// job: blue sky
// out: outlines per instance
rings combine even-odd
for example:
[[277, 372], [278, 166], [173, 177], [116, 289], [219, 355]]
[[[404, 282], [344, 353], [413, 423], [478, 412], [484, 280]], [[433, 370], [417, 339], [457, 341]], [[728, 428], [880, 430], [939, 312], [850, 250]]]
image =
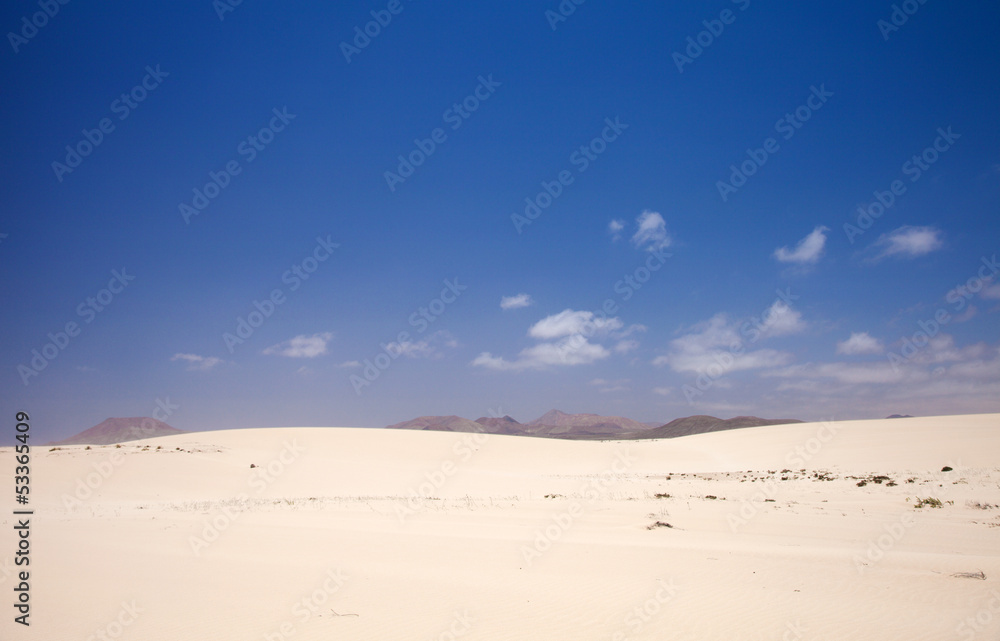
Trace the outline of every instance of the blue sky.
[[690, 4], [573, 2], [501, 3], [240, 3], [67, 3], [47, 17], [36, 2], [7, 3], [0, 16], [8, 40], [0, 57], [4, 90], [0, 238], [2, 411], [29, 411], [41, 437], [65, 437], [111, 416], [154, 415], [183, 430], [288, 425], [379, 426], [427, 414], [510, 414], [524, 422], [554, 408], [662, 421], [698, 413], [819, 419], [1000, 411], [1000, 281], [993, 258], [1000, 252], [1000, 85], [996, 3], [882, 3], [769, 4], [745, 0]]

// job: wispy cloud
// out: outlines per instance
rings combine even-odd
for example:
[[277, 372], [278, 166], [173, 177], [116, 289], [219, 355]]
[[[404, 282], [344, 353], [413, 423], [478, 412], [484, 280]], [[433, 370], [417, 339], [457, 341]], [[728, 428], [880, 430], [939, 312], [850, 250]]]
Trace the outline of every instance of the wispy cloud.
[[611, 234], [613, 241], [618, 241], [621, 237], [621, 233], [625, 227], [625, 221], [620, 219], [612, 219], [608, 225], [608, 232]]
[[781, 262], [803, 265], [811, 265], [817, 263], [823, 254], [826, 240], [826, 233], [830, 230], [824, 226], [817, 226], [812, 232], [798, 242], [793, 250], [786, 247], [777, 248], [773, 254], [774, 258]]
[[590, 385], [597, 387], [601, 393], [611, 393], [625, 391], [629, 391], [630, 379], [620, 379], [612, 381], [599, 378], [590, 381]]
[[792, 360], [792, 354], [768, 348], [751, 350], [746, 347], [762, 338], [798, 333], [807, 328], [798, 311], [792, 309], [782, 301], [776, 301], [766, 312], [758, 325], [736, 322], [723, 313], [717, 314], [708, 320], [697, 324], [687, 333], [671, 341], [668, 353], [653, 359], [654, 366], [666, 365], [675, 371], [701, 373], [711, 366], [721, 367], [727, 372], [778, 367], [788, 365]]
[[888, 257], [913, 258], [920, 257], [943, 248], [942, 231], [929, 226], [921, 227], [903, 226], [887, 234], [882, 235], [873, 246], [878, 253], [873, 260], [878, 260]]
[[310, 335], [300, 335], [288, 340], [269, 347], [263, 350], [263, 354], [270, 355], [278, 355], [293, 358], [314, 358], [327, 353], [327, 346], [333, 335], [327, 332]]
[[211, 369], [223, 362], [222, 359], [215, 357], [208, 357], [187, 353], [177, 353], [169, 360], [174, 361], [184, 361], [188, 363], [187, 371], [206, 371]]
[[501, 309], [506, 310], [523, 308], [532, 305], [534, 302], [531, 296], [525, 293], [521, 293], [513, 296], [506, 296], [502, 297], [500, 304]]
[[444, 356], [441, 347], [452, 348], [458, 347], [458, 341], [449, 333], [445, 331], [438, 331], [425, 339], [417, 341], [408, 340], [388, 343], [384, 348], [391, 354], [400, 355], [416, 359], [438, 359]]
[[836, 354], [851, 355], [878, 354], [884, 353], [884, 347], [881, 342], [871, 336], [866, 332], [857, 332], [852, 334], [848, 339], [837, 343], [836, 350]]
[[636, 247], [650, 251], [662, 249], [671, 246], [672, 240], [666, 229], [666, 223], [660, 213], [645, 210], [637, 218], [638, 228], [631, 240]]
[[609, 350], [598, 344], [593, 344], [577, 335], [557, 342], [547, 342], [522, 350], [515, 361], [508, 361], [500, 357], [496, 357], [485, 351], [472, 361], [472, 365], [485, 367], [490, 369], [508, 371], [516, 371], [528, 369], [543, 369], [556, 366], [570, 366], [591, 364], [610, 356]]

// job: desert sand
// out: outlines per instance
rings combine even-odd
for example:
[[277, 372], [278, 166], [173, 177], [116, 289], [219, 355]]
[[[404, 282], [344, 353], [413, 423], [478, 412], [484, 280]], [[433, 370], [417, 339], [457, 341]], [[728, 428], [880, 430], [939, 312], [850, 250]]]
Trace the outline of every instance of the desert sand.
[[[14, 609], [5, 605], [0, 639], [118, 639], [363, 640], [636, 639], [997, 640], [1000, 632], [1000, 414], [768, 426], [656, 441], [588, 442], [450, 433], [346, 428], [271, 428], [193, 433], [109, 446], [33, 447], [31, 628], [13, 624]], [[10, 508], [0, 516], [0, 585], [11, 604], [16, 544]], [[0, 469], [14, 471], [13, 451], [0, 448]], [[937, 499], [941, 505], [916, 507], [918, 499]]]

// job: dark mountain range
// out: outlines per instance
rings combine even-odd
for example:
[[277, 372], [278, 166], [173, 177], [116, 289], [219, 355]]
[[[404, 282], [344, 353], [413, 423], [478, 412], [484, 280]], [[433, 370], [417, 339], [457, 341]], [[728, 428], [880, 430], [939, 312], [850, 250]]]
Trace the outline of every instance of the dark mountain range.
[[801, 422], [795, 419], [764, 419], [746, 416], [724, 419], [703, 415], [677, 419], [658, 428], [623, 417], [591, 414], [569, 414], [554, 409], [539, 418], [523, 424], [508, 416], [500, 418], [481, 417], [475, 421], [456, 416], [426, 416], [389, 426], [386, 429], [408, 429], [461, 432], [479, 432], [499, 434], [584, 440], [670, 438], [720, 430]]
[[644, 439], [657, 438], [672, 438], [702, 433], [724, 430], [771, 425], [798, 423], [803, 422], [796, 419], [765, 419], [749, 416], [740, 416], [729, 419], [722, 419], [706, 415], [697, 415], [688, 417], [676, 419], [660, 427], [647, 431], [636, 437]]
[[48, 444], [51, 445], [68, 445], [77, 444], [106, 445], [144, 439], [185, 433], [157, 419], [146, 417], [130, 417], [128, 418], [109, 418], [97, 425], [68, 438]]

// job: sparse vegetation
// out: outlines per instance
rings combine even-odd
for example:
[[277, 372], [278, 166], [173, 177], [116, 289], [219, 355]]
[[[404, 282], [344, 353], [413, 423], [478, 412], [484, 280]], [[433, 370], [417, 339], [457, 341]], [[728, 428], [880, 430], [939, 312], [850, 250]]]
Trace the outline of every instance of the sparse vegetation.
[[948, 472], [953, 471], [953, 468], [949, 466], [944, 466], [941, 470], [941, 472]]
[[917, 497], [914, 507], [918, 509], [922, 508], [926, 506], [933, 508], [942, 508], [943, 506], [942, 502], [939, 499], [932, 497], [923, 498]]
[[672, 496], [668, 493], [656, 493], [655, 495], [654, 493], [654, 498], [661, 499], [669, 498]]
[[652, 530], [658, 528], [664, 527], [669, 528], [673, 528], [673, 526], [669, 523], [661, 521], [657, 521], [647, 527], [648, 530]]
[[980, 570], [976, 572], [962, 572], [954, 573], [950, 576], [958, 578], [966, 578], [982, 580], [986, 580], [986, 576], [984, 572]]

